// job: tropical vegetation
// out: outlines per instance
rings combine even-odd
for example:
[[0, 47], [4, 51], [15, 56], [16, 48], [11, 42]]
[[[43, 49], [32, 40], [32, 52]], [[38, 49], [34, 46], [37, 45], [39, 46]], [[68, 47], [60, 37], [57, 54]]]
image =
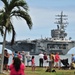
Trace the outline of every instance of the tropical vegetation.
[[28, 13], [28, 6], [25, 0], [2, 0], [0, 1], [4, 4], [4, 8], [0, 10], [0, 32], [3, 37], [3, 41], [2, 54], [2, 61], [1, 66], [2, 64], [1, 69], [0, 73], [1, 72], [2, 72], [3, 65], [4, 55], [4, 51], [6, 39], [6, 36], [7, 32], [9, 33], [13, 33], [12, 34], [11, 44], [13, 44], [15, 39], [15, 34], [16, 34], [13, 23], [12, 22], [12, 17], [15, 16], [17, 18], [23, 18], [26, 22], [30, 30], [32, 27], [32, 21], [30, 15]]

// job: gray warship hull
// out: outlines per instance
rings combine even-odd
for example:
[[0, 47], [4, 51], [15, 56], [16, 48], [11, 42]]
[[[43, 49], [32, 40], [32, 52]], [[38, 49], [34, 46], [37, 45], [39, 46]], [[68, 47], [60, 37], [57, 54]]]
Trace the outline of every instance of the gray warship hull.
[[[75, 47], [75, 41], [67, 40], [61, 40], [63, 41], [59, 40], [55, 40], [51, 41], [53, 40], [42, 39], [41, 41], [39, 40], [34, 40], [30, 42], [22, 41], [17, 41], [14, 43], [15, 44], [11, 46], [9, 42], [8, 44], [7, 42], [6, 47], [7, 48], [13, 51], [21, 51], [30, 52], [31, 55], [36, 55], [40, 53], [42, 50], [42, 52], [46, 52], [47, 54], [59, 52], [59, 54], [63, 55], [67, 54], [67, 53], [71, 48]], [[18, 42], [19, 42], [19, 43], [18, 44]]]
[[41, 51], [48, 53], [47, 54], [59, 52], [59, 54], [63, 55], [67, 54], [67, 53], [71, 48], [75, 47], [75, 41], [65, 40], [52, 40], [54, 41], [48, 40], [42, 40], [39, 44], [38, 42], [38, 46], [35, 47], [37, 47], [35, 52], [38, 53]]

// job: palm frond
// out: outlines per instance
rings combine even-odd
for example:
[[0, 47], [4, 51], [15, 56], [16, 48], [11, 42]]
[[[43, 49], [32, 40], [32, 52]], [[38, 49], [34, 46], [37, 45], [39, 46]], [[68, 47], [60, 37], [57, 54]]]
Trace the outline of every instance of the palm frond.
[[11, 33], [12, 31], [12, 36], [11, 45], [13, 45], [15, 38], [16, 33], [14, 27], [10, 21], [8, 28], [7, 26], [6, 31], [7, 29], [8, 33]]
[[3, 27], [0, 26], [0, 31], [2, 37], [4, 33]]
[[0, 9], [0, 14], [4, 13], [4, 12], [3, 8], [1, 11]]
[[6, 8], [8, 5], [8, 1], [6, 0], [1, 0], [4, 4]]
[[13, 11], [11, 16], [15, 16], [20, 17], [24, 19], [28, 25], [29, 29], [33, 28], [32, 27], [32, 22], [31, 18], [28, 13], [22, 10], [20, 11]]
[[28, 6], [26, 2], [23, 0], [11, 0], [10, 3], [9, 7], [9, 11], [10, 11], [15, 8], [18, 8], [20, 11], [22, 7], [26, 12], [28, 10]]
[[2, 14], [0, 14], [0, 27], [4, 27], [5, 26], [5, 22], [6, 22], [4, 18], [4, 13]]
[[12, 29], [12, 37], [11, 44], [12, 46], [15, 40], [15, 37], [16, 33], [14, 28], [13, 25], [11, 25]]
[[4, 4], [6, 12], [8, 9], [9, 5], [7, 0], [1, 0]]

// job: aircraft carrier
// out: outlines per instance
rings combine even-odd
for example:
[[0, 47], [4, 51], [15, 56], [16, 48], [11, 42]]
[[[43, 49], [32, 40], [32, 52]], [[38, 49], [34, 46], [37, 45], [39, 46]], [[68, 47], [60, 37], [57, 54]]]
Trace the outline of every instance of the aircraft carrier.
[[67, 18], [67, 15], [64, 15], [62, 11], [60, 15], [56, 15], [56, 20], [58, 20], [54, 23], [57, 24], [57, 28], [56, 29], [52, 29], [51, 32], [51, 38], [47, 38], [43, 39], [44, 38], [39, 39], [29, 40], [23, 40], [15, 41], [15, 42], [11, 47], [10, 42], [7, 42], [6, 44], [6, 48], [7, 48], [13, 51], [23, 51], [30, 52], [30, 54], [37, 55], [35, 54], [39, 54], [39, 52], [42, 52], [40, 51], [45, 52], [48, 54], [50, 54], [52, 51], [54, 53], [59, 52], [59, 54], [64, 55], [72, 48], [75, 47], [75, 41], [71, 39], [73, 38], [69, 37], [67, 40], [66, 36], [67, 38], [67, 33], [65, 31], [68, 24], [67, 20], [66, 22]]

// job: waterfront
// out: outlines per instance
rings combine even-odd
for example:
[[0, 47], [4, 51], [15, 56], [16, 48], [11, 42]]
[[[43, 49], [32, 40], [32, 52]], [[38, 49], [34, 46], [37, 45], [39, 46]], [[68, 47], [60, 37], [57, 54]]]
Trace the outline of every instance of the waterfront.
[[[64, 59], [68, 58], [68, 62], [70, 65], [71, 61], [71, 54], [68, 54], [64, 55], [60, 55], [61, 60], [62, 59]], [[39, 66], [39, 56], [38, 55], [34, 55], [35, 57], [35, 65], [38, 66]], [[10, 65], [12, 62], [12, 56], [10, 56], [8, 65]], [[25, 64], [27, 67], [27, 58], [25, 56]], [[48, 66], [48, 62], [46, 65], [44, 62], [44, 66]], [[31, 66], [31, 62], [30, 61], [29, 66]], [[32, 56], [32, 55], [31, 54], [31, 56]], [[61, 63], [61, 65], [62, 65], [62, 64]]]

